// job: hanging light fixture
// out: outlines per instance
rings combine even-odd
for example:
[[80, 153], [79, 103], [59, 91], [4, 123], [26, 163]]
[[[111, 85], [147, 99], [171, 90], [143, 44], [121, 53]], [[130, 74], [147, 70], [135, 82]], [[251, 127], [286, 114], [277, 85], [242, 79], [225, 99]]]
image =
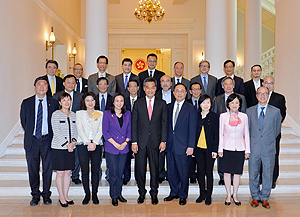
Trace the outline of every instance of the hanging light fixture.
[[165, 14], [164, 9], [161, 7], [160, 2], [159, 0], [154, 0], [154, 4], [152, 0], [140, 0], [138, 8], [136, 8], [134, 14], [137, 19], [140, 20], [148, 21], [149, 25], [151, 22], [153, 18], [155, 21], [159, 21], [162, 20]]
[[48, 51], [51, 47], [52, 51], [52, 61], [54, 58], [54, 44], [56, 39], [54, 34], [53, 27], [51, 27], [51, 31], [49, 39], [49, 40], [50, 41], [46, 40], [46, 51]]

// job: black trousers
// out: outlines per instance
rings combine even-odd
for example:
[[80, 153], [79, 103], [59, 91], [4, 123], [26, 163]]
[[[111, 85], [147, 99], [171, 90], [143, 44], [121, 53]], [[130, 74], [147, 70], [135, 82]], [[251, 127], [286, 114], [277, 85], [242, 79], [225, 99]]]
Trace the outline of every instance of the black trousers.
[[213, 169], [215, 160], [211, 155], [207, 155], [207, 149], [204, 149], [196, 147], [196, 157], [195, 155], [198, 171], [198, 180], [200, 191], [200, 195], [204, 195], [205, 193], [205, 175], [207, 179], [207, 195], [212, 195], [213, 187]]
[[167, 176], [166, 165], [165, 167], [166, 163], [165, 164], [166, 160], [166, 154], [164, 150], [163, 152], [159, 153], [159, 178], [165, 179]]
[[[40, 139], [33, 137], [31, 148], [29, 151], [26, 151], [26, 157], [28, 169], [30, 188], [31, 186], [31, 195], [35, 198], [40, 198], [41, 194], [43, 198], [52, 196], [50, 190], [52, 178], [52, 166], [51, 143], [51, 139], [49, 135]], [[43, 192], [40, 192], [39, 188], [40, 184], [40, 174], [39, 176], [40, 168], [40, 160], [42, 160], [42, 166], [43, 188]]]
[[196, 161], [195, 157], [192, 157], [191, 163], [190, 167], [189, 178], [197, 178], [196, 167]]
[[133, 153], [130, 147], [128, 154], [127, 152], [126, 157], [126, 159], [124, 171], [123, 176], [123, 180], [128, 181], [126, 182], [130, 181], [131, 177], [131, 161], [132, 153]]
[[137, 153], [135, 156], [135, 164], [137, 176], [137, 182], [139, 190], [139, 194], [143, 196], [146, 194], [145, 184], [146, 180], [147, 162], [147, 157], [149, 161], [150, 173], [150, 189], [151, 187], [150, 194], [152, 196], [156, 196], [158, 193], [158, 188], [159, 166], [159, 148], [155, 149], [151, 148], [151, 144], [148, 143], [145, 149], [141, 149], [139, 148]]
[[99, 177], [100, 157], [102, 153], [102, 147], [98, 145], [97, 145], [95, 150], [93, 151], [88, 151], [86, 145], [77, 145], [79, 161], [80, 163], [82, 174], [82, 181], [85, 194], [90, 194], [89, 181], [89, 162], [91, 159], [91, 171], [92, 191], [94, 193], [98, 193]]
[[75, 151], [75, 167], [71, 174], [71, 178], [72, 180], [75, 179], [79, 179], [80, 163], [79, 164], [78, 152], [76, 148]]

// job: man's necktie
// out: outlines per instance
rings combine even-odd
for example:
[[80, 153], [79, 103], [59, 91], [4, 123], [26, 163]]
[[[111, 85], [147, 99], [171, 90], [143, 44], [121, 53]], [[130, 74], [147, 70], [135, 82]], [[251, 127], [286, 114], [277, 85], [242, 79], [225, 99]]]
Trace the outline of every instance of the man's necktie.
[[37, 115], [36, 128], [35, 137], [39, 139], [42, 137], [42, 128], [43, 114], [43, 110], [42, 101], [44, 100], [40, 99], [39, 98], [39, 102]]
[[100, 109], [103, 113], [105, 110], [105, 102], [104, 95], [102, 95], [101, 104]]
[[80, 84], [79, 79], [76, 79], [77, 82], [76, 89], [77, 92], [80, 92]]
[[177, 120], [179, 112], [179, 103], [177, 103], [177, 107], [175, 113], [174, 120], [174, 124], [173, 129], [175, 127]]
[[52, 79], [51, 84], [51, 89], [52, 97], [54, 95], [56, 91], [55, 90], [55, 84], [53, 76], [51, 79]]
[[198, 109], [197, 100], [194, 101], [195, 104], [194, 104], [197, 111], [198, 111]]
[[265, 107], [261, 107], [261, 111], [259, 117], [259, 122], [261, 131], [262, 129], [262, 127], [264, 119], [265, 116], [263, 111]]
[[125, 83], [124, 81], [125, 90], [126, 90], [128, 82], [128, 75], [125, 75]]
[[132, 111], [134, 105], [135, 99], [132, 99], [131, 110]]
[[181, 82], [180, 81], [178, 77], [177, 80], [177, 84]]
[[150, 73], [150, 77], [153, 77], [152, 72], [151, 70]]
[[203, 83], [204, 87], [206, 93], [207, 90], [207, 84], [206, 77], [203, 77], [204, 80], [203, 81], [204, 85]]
[[151, 121], [152, 114], [152, 110], [151, 99], [149, 101], [148, 110], [149, 120]]

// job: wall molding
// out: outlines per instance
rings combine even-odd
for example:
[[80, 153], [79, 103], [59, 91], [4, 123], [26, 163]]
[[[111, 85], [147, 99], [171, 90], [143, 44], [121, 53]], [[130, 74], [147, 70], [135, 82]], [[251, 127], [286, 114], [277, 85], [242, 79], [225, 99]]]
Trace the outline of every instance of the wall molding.
[[21, 121], [18, 121], [6, 137], [0, 145], [0, 156], [1, 158], [4, 154], [5, 156], [6, 149], [9, 145], [13, 144], [15, 137], [16, 136], [20, 134], [20, 132], [22, 129], [20, 122]]
[[300, 126], [287, 114], [285, 119], [283, 123], [285, 125], [292, 128], [292, 129], [294, 135], [298, 135], [299, 137], [300, 133]]

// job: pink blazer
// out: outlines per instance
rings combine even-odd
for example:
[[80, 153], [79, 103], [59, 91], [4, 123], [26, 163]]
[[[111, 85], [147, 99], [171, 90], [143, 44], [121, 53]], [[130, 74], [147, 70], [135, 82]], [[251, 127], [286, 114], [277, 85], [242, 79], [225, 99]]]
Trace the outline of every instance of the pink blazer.
[[238, 113], [239, 118], [241, 119], [242, 123], [238, 124], [238, 126], [230, 126], [229, 123], [230, 114], [231, 113], [228, 112], [220, 114], [219, 124], [220, 122], [219, 128], [220, 126], [219, 135], [219, 147], [218, 152], [223, 152], [223, 149], [231, 151], [245, 151], [245, 153], [250, 153], [250, 144], [249, 131], [248, 118], [246, 114], [241, 112]]

